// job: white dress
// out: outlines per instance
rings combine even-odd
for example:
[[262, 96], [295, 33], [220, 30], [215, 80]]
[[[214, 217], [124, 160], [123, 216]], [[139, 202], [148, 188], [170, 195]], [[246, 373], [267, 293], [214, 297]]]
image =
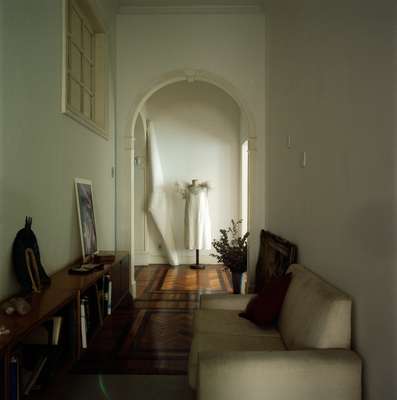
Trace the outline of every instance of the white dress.
[[188, 185], [185, 190], [186, 205], [185, 206], [185, 248], [191, 250], [196, 249], [200, 250], [204, 249], [209, 250], [211, 249], [211, 224], [209, 211], [208, 194], [208, 187], [203, 184], [195, 186], [193, 185]]

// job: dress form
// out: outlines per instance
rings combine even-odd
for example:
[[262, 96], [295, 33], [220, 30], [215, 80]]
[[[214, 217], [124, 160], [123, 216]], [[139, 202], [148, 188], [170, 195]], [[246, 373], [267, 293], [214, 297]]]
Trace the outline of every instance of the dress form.
[[191, 185], [186, 185], [185, 190], [186, 207], [185, 208], [185, 248], [196, 251], [196, 263], [191, 266], [191, 268], [200, 269], [206, 268], [204, 265], [200, 264], [199, 255], [199, 251], [202, 249], [211, 249], [211, 232], [209, 212], [208, 201], [208, 187], [207, 183], [200, 183], [197, 179], [193, 179]]

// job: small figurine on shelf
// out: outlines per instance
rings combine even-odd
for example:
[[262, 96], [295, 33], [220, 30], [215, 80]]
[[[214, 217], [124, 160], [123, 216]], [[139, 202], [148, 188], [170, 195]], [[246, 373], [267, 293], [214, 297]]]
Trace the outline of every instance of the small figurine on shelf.
[[6, 326], [2, 325], [0, 327], [0, 336], [8, 335], [10, 334], [10, 330], [5, 327]]
[[24, 298], [20, 297], [15, 297], [6, 302], [3, 306], [3, 311], [4, 309], [5, 314], [10, 315], [14, 314], [15, 312], [19, 315], [23, 316], [30, 312], [31, 308], [31, 306]]

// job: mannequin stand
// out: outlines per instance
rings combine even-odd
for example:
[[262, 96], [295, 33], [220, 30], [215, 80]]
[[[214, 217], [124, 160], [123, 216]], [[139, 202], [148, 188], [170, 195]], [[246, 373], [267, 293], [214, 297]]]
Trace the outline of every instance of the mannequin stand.
[[200, 250], [196, 249], [196, 263], [190, 266], [191, 269], [205, 269], [206, 267], [206, 265], [200, 264], [199, 259], [199, 251]]

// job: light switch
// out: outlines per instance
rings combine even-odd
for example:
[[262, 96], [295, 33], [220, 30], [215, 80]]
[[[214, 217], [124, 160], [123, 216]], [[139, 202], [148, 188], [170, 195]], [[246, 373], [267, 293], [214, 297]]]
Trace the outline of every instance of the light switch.
[[292, 139], [291, 135], [288, 135], [287, 138], [287, 148], [290, 148], [288, 149], [292, 148]]

